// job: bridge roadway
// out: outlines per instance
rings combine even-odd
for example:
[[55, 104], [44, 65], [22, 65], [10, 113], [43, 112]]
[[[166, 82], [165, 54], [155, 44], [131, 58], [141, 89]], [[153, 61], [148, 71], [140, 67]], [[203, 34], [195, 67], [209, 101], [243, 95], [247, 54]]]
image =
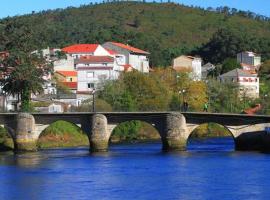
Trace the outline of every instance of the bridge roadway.
[[265, 132], [265, 128], [270, 126], [270, 116], [262, 115], [225, 114], [225, 113], [205, 113], [188, 112], [184, 113], [176, 112], [111, 112], [91, 113], [81, 112], [79, 113], [0, 113], [0, 124], [6, 127], [13, 138], [16, 150], [19, 151], [36, 150], [36, 143], [42, 131], [52, 123], [58, 120], [64, 120], [78, 125], [88, 134], [90, 142], [90, 147], [91, 151], [108, 151], [108, 142], [113, 128], [122, 122], [134, 120], [139, 120], [144, 121], [154, 126], [160, 134], [164, 150], [185, 150], [187, 139], [195, 128], [204, 123], [214, 122], [224, 126], [229, 129], [235, 141], [236, 150], [270, 150], [270, 136]]

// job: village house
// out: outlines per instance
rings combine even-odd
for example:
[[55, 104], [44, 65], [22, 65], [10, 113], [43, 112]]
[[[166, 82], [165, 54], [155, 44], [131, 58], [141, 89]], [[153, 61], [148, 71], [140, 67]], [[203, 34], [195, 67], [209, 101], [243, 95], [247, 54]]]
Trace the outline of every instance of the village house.
[[68, 46], [62, 49], [63, 53], [64, 52], [69, 56], [73, 57], [73, 59], [79, 59], [80, 57], [87, 56], [110, 56], [110, 53], [104, 48], [101, 45], [97, 44], [77, 44], [69, 46]]
[[236, 54], [238, 55], [237, 56], [237, 62], [240, 63], [241, 66], [243, 70], [249, 71], [251, 73], [256, 74], [259, 69], [261, 65], [261, 56], [253, 52], [247, 51]]
[[250, 72], [240, 69], [236, 69], [232, 70], [219, 76], [219, 78], [222, 83], [229, 82], [233, 82], [238, 84], [239, 86], [239, 94], [241, 98], [250, 98], [252, 99], [259, 98], [259, 79], [257, 76], [257, 75], [249, 73]]
[[118, 78], [119, 74], [119, 72], [115, 71], [114, 68], [114, 58], [109, 56], [85, 56], [78, 59], [77, 58], [75, 62], [77, 73], [78, 71], [78, 84], [77, 93], [78, 99], [83, 99], [87, 98], [93, 90], [102, 88], [102, 86], [106, 80], [114, 80]]
[[69, 89], [72, 93], [76, 93], [77, 89], [77, 71], [56, 71], [55, 74], [54, 74], [59, 84], [61, 84]]
[[172, 68], [178, 72], [190, 72], [190, 75], [192, 79], [196, 81], [201, 80], [202, 76], [202, 62], [201, 58], [189, 56], [183, 55], [180, 56], [172, 60]]
[[102, 45], [105, 49], [106, 49], [114, 51], [121, 55], [124, 55], [125, 58], [117, 56], [116, 55], [116, 60], [118, 63], [124, 67], [125, 71], [130, 71], [130, 68], [132, 68], [140, 72], [147, 73], [149, 73], [149, 61], [148, 57], [150, 54], [150, 53], [140, 49], [133, 47], [129, 45], [124, 44], [115, 42], [107, 42]]

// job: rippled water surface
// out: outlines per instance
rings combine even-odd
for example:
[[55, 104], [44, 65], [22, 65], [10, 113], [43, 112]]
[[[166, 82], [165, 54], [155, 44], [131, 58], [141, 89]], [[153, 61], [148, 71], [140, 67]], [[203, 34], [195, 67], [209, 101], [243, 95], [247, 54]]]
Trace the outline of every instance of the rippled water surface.
[[266, 154], [250, 152], [237, 152], [233, 151], [234, 142], [229, 138], [221, 138], [217, 139], [197, 140], [190, 141], [187, 152], [167, 153], [162, 152], [160, 143], [121, 145], [111, 146], [109, 153], [90, 155], [87, 148], [80, 148], [49, 150], [33, 153], [14, 155], [10, 153], [0, 153], [0, 199], [97, 199], [147, 199], [151, 200], [162, 199], [180, 199], [185, 200], [192, 199], [211, 199], [215, 200], [224, 199], [232, 200], [239, 199], [270, 199], [270, 155]]

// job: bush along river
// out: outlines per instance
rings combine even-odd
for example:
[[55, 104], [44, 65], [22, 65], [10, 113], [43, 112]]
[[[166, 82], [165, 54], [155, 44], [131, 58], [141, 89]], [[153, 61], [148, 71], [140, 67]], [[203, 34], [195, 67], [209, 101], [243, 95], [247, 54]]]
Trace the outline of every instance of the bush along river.
[[230, 200], [245, 199], [270, 199], [270, 192], [268, 188], [270, 184], [270, 155], [257, 152], [240, 152], [234, 151], [234, 141], [232, 137], [225, 136], [201, 138], [197, 137], [188, 139], [187, 151], [167, 153], [161, 151], [161, 142], [126, 144], [111, 144], [109, 152], [90, 155], [88, 147], [80, 147], [48, 149], [30, 153], [15, 154], [11, 151], [0, 152], [0, 199], [105, 199], [176, 199], [226, 199]]

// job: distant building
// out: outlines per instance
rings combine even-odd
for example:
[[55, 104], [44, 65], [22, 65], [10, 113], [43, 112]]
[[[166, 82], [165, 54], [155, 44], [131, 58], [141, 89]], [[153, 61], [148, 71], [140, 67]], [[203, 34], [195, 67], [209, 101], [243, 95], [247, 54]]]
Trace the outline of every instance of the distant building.
[[124, 44], [115, 42], [107, 42], [102, 45], [102, 46], [108, 50], [114, 51], [118, 53], [120, 55], [124, 55], [125, 57], [126, 58], [116, 56], [116, 62], [117, 62], [124, 67], [125, 71], [128, 71], [131, 66], [134, 69], [144, 73], [149, 73], [149, 61], [148, 57], [150, 54], [149, 52], [133, 47], [129, 45]]
[[118, 78], [119, 74], [118, 72], [114, 70], [114, 58], [109, 56], [85, 56], [75, 60], [76, 69], [78, 73], [78, 88], [77, 92], [78, 94], [82, 93], [86, 93], [88, 94], [93, 90], [101, 87], [102, 83], [107, 80], [113, 80]]
[[241, 64], [243, 70], [246, 70], [252, 73], [258, 71], [260, 66], [261, 66], [261, 56], [253, 52], [247, 51], [236, 54], [238, 55], [237, 56], [237, 62]]
[[189, 56], [182, 55], [178, 57], [174, 59], [173, 58], [172, 65], [173, 69], [179, 72], [183, 72], [183, 71], [187, 72], [191, 72], [191, 78], [194, 80], [201, 80], [202, 76], [202, 62], [201, 58]]
[[56, 70], [55, 75], [61, 83], [62, 82], [77, 82], [77, 72], [75, 71], [57, 71]]
[[212, 64], [209, 62], [208, 63], [202, 66], [202, 79], [205, 80], [210, 72], [216, 69], [216, 66]]
[[61, 50], [67, 54], [67, 56], [71, 56], [74, 59], [78, 59], [83, 56], [110, 56], [110, 53], [100, 45], [98, 44], [74, 44], [76, 45], [72, 45], [64, 48]]
[[234, 82], [238, 84], [239, 86], [239, 93], [240, 97], [245, 98], [250, 98], [254, 99], [255, 98], [259, 98], [259, 79], [256, 74], [251, 74], [248, 72], [241, 69], [235, 69], [233, 70], [232, 70], [219, 76], [219, 78], [222, 83], [229, 82]]
[[59, 83], [68, 88], [72, 93], [76, 93], [77, 89], [77, 71], [56, 71], [55, 74], [56, 78], [57, 78]]

